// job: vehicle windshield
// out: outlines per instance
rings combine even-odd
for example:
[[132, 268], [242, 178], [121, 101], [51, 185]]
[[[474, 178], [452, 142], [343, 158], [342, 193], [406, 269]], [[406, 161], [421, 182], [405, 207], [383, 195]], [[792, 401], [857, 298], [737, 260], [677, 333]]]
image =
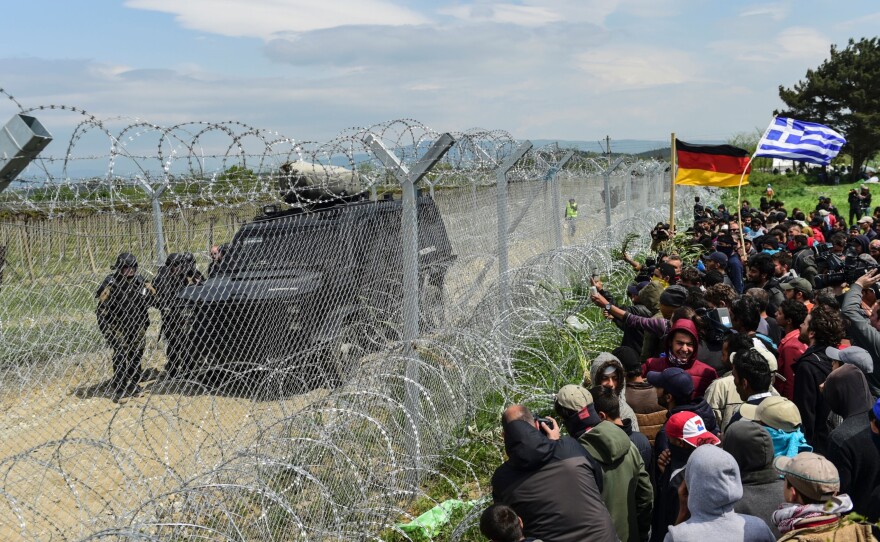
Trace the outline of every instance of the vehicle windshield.
[[219, 273], [232, 275], [255, 271], [295, 269], [312, 269], [323, 267], [336, 260], [335, 255], [340, 249], [336, 242], [336, 231], [331, 227], [298, 228], [284, 227], [271, 227], [268, 223], [266, 228], [255, 228], [235, 240], [219, 269]]

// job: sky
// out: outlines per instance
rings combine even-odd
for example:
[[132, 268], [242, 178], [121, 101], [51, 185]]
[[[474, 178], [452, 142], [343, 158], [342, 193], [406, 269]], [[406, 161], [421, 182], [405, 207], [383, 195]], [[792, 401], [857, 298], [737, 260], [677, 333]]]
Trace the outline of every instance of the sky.
[[[828, 57], [831, 45], [845, 46], [849, 38], [873, 37], [880, 23], [880, 4], [876, 0], [824, 1], [729, 2], [697, 0], [530, 0], [499, 2], [488, 0], [308, 0], [28, 0], [4, 4], [4, 30], [0, 35], [0, 86], [24, 107], [71, 105], [99, 118], [134, 118], [165, 126], [194, 121], [236, 121], [305, 141], [327, 141], [346, 128], [412, 118], [439, 132], [473, 129], [504, 130], [519, 139], [597, 140], [606, 138], [668, 141], [672, 131], [683, 140], [724, 140], [738, 133], [762, 131], [779, 107], [778, 86], [791, 86]], [[0, 122], [17, 112], [12, 103], [0, 96]], [[48, 119], [49, 132], [64, 134], [64, 120]]]

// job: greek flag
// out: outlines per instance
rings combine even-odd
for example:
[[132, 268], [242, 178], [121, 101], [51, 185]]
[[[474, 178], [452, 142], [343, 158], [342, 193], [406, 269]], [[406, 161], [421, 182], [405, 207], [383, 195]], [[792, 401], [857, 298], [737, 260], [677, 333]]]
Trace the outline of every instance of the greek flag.
[[828, 165], [847, 141], [841, 134], [824, 125], [787, 118], [775, 117], [763, 135], [757, 147], [754, 157], [768, 157], [807, 162], [819, 165]]

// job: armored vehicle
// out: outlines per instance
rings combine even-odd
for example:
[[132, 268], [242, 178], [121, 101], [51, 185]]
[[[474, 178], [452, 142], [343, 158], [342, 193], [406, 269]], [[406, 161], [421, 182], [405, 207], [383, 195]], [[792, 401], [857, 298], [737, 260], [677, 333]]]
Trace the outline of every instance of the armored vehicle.
[[[302, 207], [281, 211], [267, 210], [237, 231], [216, 271], [202, 285], [189, 287], [180, 293], [189, 326], [191, 364], [198, 373], [219, 372], [236, 377], [268, 377], [286, 382], [297, 381], [309, 384], [344, 378], [360, 358], [400, 338], [402, 299], [401, 201], [386, 197], [378, 201], [339, 199], [315, 208]], [[431, 198], [417, 197], [420, 325], [423, 330], [443, 325], [443, 289], [446, 272], [455, 259], [439, 210]]]

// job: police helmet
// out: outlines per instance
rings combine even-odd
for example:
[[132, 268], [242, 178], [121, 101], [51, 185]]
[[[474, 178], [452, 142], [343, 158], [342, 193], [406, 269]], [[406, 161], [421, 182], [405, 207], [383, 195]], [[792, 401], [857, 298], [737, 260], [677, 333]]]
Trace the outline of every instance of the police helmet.
[[171, 253], [166, 257], [165, 264], [166, 267], [172, 267], [183, 263], [183, 255], [179, 253]]
[[124, 268], [134, 268], [138, 267], [137, 259], [133, 254], [126, 252], [119, 254], [112, 269], [116, 270]]

